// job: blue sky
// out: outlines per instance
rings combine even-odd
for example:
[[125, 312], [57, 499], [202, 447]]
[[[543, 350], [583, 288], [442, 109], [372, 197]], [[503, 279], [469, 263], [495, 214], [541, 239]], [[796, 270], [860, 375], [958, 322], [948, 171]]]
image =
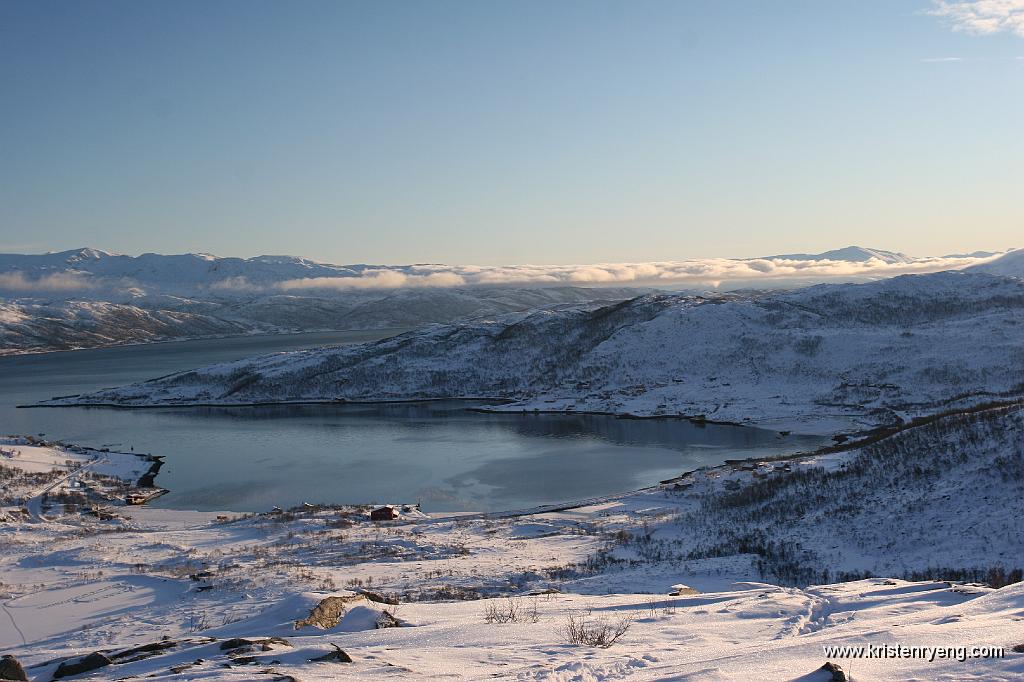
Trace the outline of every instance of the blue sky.
[[974, 3], [916, 1], [676, 2], [13, 2], [0, 2], [0, 251], [45, 251], [88, 245], [126, 253], [204, 251], [221, 255], [294, 254], [335, 262], [578, 263], [753, 256], [860, 244], [924, 255], [1022, 246], [1024, 151], [1024, 3], [1008, 0], [1001, 16], [980, 16]]

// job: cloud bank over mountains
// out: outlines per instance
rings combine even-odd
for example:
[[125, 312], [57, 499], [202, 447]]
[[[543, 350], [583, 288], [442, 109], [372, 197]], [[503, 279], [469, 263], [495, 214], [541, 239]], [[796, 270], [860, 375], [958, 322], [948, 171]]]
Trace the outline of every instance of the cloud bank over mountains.
[[290, 280], [277, 284], [283, 290], [373, 288], [378, 287], [502, 285], [566, 285], [585, 286], [608, 285], [668, 286], [681, 284], [717, 287], [733, 282], [746, 282], [790, 280], [822, 281], [847, 278], [870, 279], [962, 268], [986, 262], [992, 255], [913, 258], [905, 261], [891, 262], [875, 258], [859, 261], [823, 259], [819, 260], [774, 257], [743, 260], [713, 259], [635, 263], [615, 263], [580, 265], [528, 265], [481, 267], [471, 266], [410, 266], [407, 271], [366, 270], [358, 277], [325, 277]]
[[0, 291], [21, 292], [29, 293], [38, 292], [71, 292], [80, 291], [91, 288], [92, 284], [84, 277], [72, 272], [64, 272], [42, 275], [35, 278], [31, 278], [21, 271], [0, 272]]
[[344, 291], [495, 286], [611, 286], [727, 288], [741, 286], [784, 286], [837, 280], [860, 281], [968, 267], [987, 263], [1001, 254], [981, 252], [934, 257], [914, 257], [894, 252], [854, 246], [818, 254], [788, 254], [747, 259], [716, 258], [625, 263], [485, 266], [426, 264], [392, 266], [378, 265], [336, 265], [287, 256], [262, 256], [248, 259], [215, 257], [207, 254], [121, 256], [90, 248], [43, 255], [0, 255], [0, 296], [52, 296], [60, 294], [97, 297], [114, 292], [124, 295], [208, 295], [226, 297], [258, 294], [322, 295]]

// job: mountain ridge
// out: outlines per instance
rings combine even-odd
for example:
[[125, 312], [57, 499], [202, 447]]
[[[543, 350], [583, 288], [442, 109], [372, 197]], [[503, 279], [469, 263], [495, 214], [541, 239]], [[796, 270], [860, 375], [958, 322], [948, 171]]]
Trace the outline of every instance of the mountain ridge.
[[931, 412], [1024, 395], [1024, 282], [987, 274], [956, 271], [894, 278], [868, 284], [825, 284], [785, 293], [700, 295], [654, 293], [600, 308], [576, 307], [432, 326], [371, 344], [257, 357], [49, 404], [103, 404], [125, 406], [313, 401], [375, 401], [486, 397], [510, 401], [504, 410], [597, 412], [638, 416], [698, 416], [709, 420], [764, 424], [800, 423], [802, 428], [833, 428], [837, 422], [863, 429], [896, 424]]

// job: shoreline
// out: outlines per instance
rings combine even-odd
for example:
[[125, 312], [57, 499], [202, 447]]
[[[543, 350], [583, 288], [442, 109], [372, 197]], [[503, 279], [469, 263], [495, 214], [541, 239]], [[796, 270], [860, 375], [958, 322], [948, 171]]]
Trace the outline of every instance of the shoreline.
[[[147, 453], [125, 452], [66, 443], [62, 441], [48, 441], [36, 439], [40, 445], [78, 450], [100, 456], [107, 454], [114, 454], [137, 457], [151, 463], [149, 469], [136, 480], [133, 485], [137, 488], [160, 490], [161, 492], [149, 499], [153, 499], [171, 491], [155, 485], [155, 479], [165, 462], [165, 456]], [[31, 437], [19, 436], [26, 439]]]
[[[152, 346], [164, 344], [214, 340], [241, 339], [260, 337], [295, 336], [308, 334], [371, 332], [383, 332], [394, 331], [393, 336], [410, 331], [415, 328], [397, 327], [384, 327], [379, 329], [368, 329], [364, 328], [350, 329], [315, 329], [271, 331], [256, 330], [249, 333], [204, 335], [157, 339], [150, 341], [139, 341], [124, 343], [115, 343], [68, 348], [21, 349], [12, 351], [0, 350], [0, 359], [30, 356], [50, 355], [64, 353], [74, 353], [82, 351], [101, 350]], [[351, 343], [360, 343], [356, 341]]]
[[[947, 411], [917, 418], [897, 427], [879, 427], [863, 433], [863, 438], [828, 445], [809, 451], [773, 456], [726, 460], [718, 465], [686, 471], [677, 476], [662, 480], [655, 484], [604, 496], [571, 502], [554, 503], [527, 509], [495, 512], [479, 512], [474, 515], [480, 518], [504, 518], [567, 511], [627, 497], [679, 482], [699, 471], [732, 470], [743, 465], [758, 462], [773, 463], [795, 461], [840, 453], [869, 446], [904, 432], [955, 416], [1024, 407], [1024, 399], [1010, 402], [975, 407], [970, 409]], [[447, 518], [445, 516], [431, 518]]]
[[[417, 398], [386, 400], [356, 400], [342, 399], [320, 400], [295, 400], [259, 401], [232, 403], [197, 403], [126, 405], [107, 403], [50, 403], [46, 402], [16, 405], [15, 409], [58, 408], [98, 408], [124, 410], [147, 410], [193, 408], [223, 408], [314, 405], [382, 405], [450, 402], [491, 401], [503, 404], [507, 399], [481, 396], [479, 397], [465, 397]], [[49, 400], [72, 398], [76, 396], [60, 396]], [[484, 411], [468, 408], [464, 408], [468, 411]], [[595, 412], [591, 414], [602, 414]]]
[[[955, 416], [1024, 407], [1024, 399], [990, 403], [957, 410], [949, 410], [918, 417], [899, 425], [878, 427], [850, 434], [835, 434], [833, 439], [843, 436], [842, 440], [807, 451], [740, 459], [728, 459], [719, 464], [685, 471], [675, 476], [638, 488], [577, 500], [564, 500], [525, 508], [494, 511], [468, 511], [427, 513], [432, 520], [452, 518], [510, 518], [567, 511], [604, 503], [657, 489], [662, 486], [679, 483], [700, 471], [731, 470], [753, 463], [775, 463], [801, 460], [835, 454], [869, 446], [904, 432]], [[149, 498], [147, 502], [172, 491], [154, 484], [167, 456], [118, 451], [117, 454], [132, 455], [151, 462], [150, 468], [135, 483], [135, 487], [162, 491]], [[11, 436], [38, 442], [43, 445], [55, 446], [102, 454], [105, 450], [57, 441], [47, 441], [30, 436]], [[694, 420], [689, 417], [673, 415], [657, 415], [641, 419]], [[384, 405], [394, 403], [437, 402], [453, 398], [423, 400], [385, 401]], [[748, 424], [725, 422], [698, 421], [694, 423], [706, 423], [755, 428]], [[203, 513], [198, 510], [166, 508], [168, 512]], [[365, 504], [357, 502], [342, 503], [314, 503], [326, 506]], [[581, 415], [614, 416], [606, 413], [577, 412]], [[157, 409], [163, 406], [140, 406], [123, 409]], [[562, 411], [546, 411], [538, 414], [566, 414]], [[466, 408], [467, 411], [491, 413], [487, 410]], [[251, 513], [232, 510], [224, 510], [233, 513]], [[48, 407], [76, 407], [66, 405]], [[380, 400], [368, 404], [381, 404]], [[258, 510], [257, 514], [269, 513]]]

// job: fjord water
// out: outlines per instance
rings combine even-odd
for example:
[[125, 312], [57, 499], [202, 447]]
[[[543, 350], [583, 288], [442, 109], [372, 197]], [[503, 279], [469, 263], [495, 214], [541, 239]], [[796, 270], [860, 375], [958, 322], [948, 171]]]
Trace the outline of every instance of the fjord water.
[[91, 408], [14, 409], [16, 405], [138, 381], [208, 364], [265, 353], [323, 345], [369, 341], [389, 333], [364, 331], [296, 334], [188, 341], [0, 358], [0, 434], [45, 434], [46, 438], [91, 446], [158, 454], [167, 458], [156, 482], [172, 491], [154, 505], [182, 509], [257, 511], [309, 502], [341, 503], [422, 502], [425, 511], [500, 510], [582, 499], [638, 488], [701, 466], [721, 463], [724, 459], [774, 455], [811, 449], [822, 443], [820, 437], [782, 436], [774, 431], [722, 425], [696, 425], [684, 420], [628, 420], [588, 415], [483, 414], [467, 411], [463, 402], [375, 405], [300, 405], [233, 408], [169, 408], [138, 410]]

